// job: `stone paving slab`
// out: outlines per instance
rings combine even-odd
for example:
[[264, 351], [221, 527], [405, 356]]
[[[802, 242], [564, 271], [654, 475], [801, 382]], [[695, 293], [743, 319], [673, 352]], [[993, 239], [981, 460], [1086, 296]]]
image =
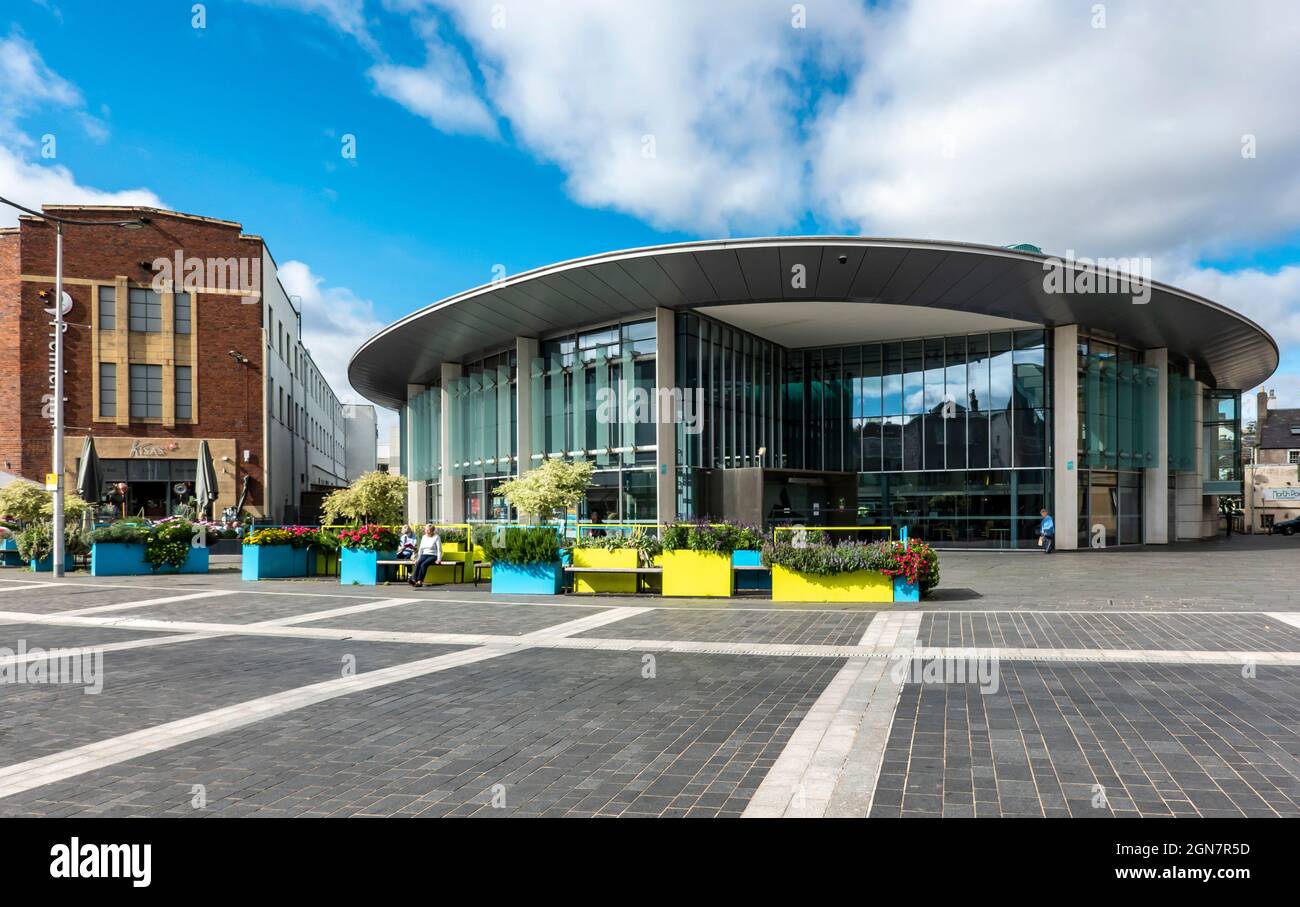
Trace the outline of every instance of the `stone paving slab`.
[[351, 656], [357, 673], [462, 648], [394, 643], [225, 637], [103, 653], [103, 691], [89, 696], [79, 684], [0, 684], [0, 763], [7, 765], [254, 698], [265, 693], [289, 689], [341, 676], [345, 657]]
[[555, 625], [605, 612], [608, 608], [571, 607], [560, 605], [515, 604], [498, 602], [486, 603], [443, 602], [431, 600], [395, 606], [376, 611], [345, 615], [299, 624], [299, 626], [411, 632], [519, 635], [535, 632]]
[[71, 584], [0, 592], [0, 611], [10, 611], [30, 613], [51, 613], [127, 603], [203, 591], [211, 588], [205, 584], [193, 583], [182, 583], [178, 581], [175, 587], [166, 589], [148, 588], [106, 588]]
[[918, 644], [925, 647], [983, 647], [1085, 649], [1129, 649], [1215, 651], [1263, 651], [1300, 652], [1300, 630], [1261, 614], [1195, 614], [968, 612], [923, 613]]
[[907, 683], [901, 692], [871, 809], [871, 816], [1300, 816], [1300, 668], [1261, 666], [1254, 677], [1243, 677], [1243, 669], [1225, 666], [1002, 662], [996, 692], [984, 694], [977, 683]]
[[579, 634], [579, 638], [662, 639], [738, 643], [784, 643], [800, 645], [856, 645], [861, 640], [876, 612], [844, 611], [821, 612], [748, 611], [742, 610], [718, 611], [665, 608]]
[[[639, 653], [579, 653], [534, 649], [344, 697], [267, 720], [240, 731], [213, 736], [0, 800], [0, 815], [401, 815], [738, 816], [808, 709], [843, 664], [843, 659], [794, 659], [699, 655], [659, 655], [650, 679]], [[205, 786], [208, 808], [198, 811], [190, 805], [194, 784]], [[504, 808], [492, 808], [493, 784], [504, 799]]]
[[144, 638], [169, 637], [177, 635], [173, 633], [143, 630], [90, 627], [51, 626], [42, 624], [18, 623], [0, 623], [0, 646], [15, 651], [19, 640], [25, 641], [27, 649], [38, 647], [45, 649], [103, 645]]
[[140, 617], [156, 620], [165, 620], [247, 624], [331, 609], [356, 603], [351, 600], [325, 597], [244, 592], [217, 597], [174, 602], [112, 612], [112, 616], [121, 618]]

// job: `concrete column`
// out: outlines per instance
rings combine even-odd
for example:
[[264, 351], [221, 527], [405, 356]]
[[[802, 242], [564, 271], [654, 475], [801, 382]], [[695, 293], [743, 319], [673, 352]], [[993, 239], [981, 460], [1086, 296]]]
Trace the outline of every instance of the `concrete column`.
[[[674, 407], [659, 405], [655, 407], [657, 458], [656, 478], [657, 486], [657, 518], [661, 525], [676, 521], [676, 442], [677, 414]], [[673, 310], [660, 307], [655, 310], [656, 334], [656, 364], [655, 377], [657, 402], [669, 399], [665, 392], [676, 388], [675, 314]]]
[[1078, 325], [1071, 324], [1056, 327], [1053, 331], [1052, 369], [1053, 423], [1053, 454], [1052, 458], [1054, 490], [1052, 515], [1056, 526], [1056, 544], [1059, 549], [1072, 550], [1078, 548], [1078, 483], [1077, 454], [1079, 430], [1078, 387]]
[[463, 483], [460, 476], [452, 473], [451, 466], [451, 446], [450, 435], [451, 413], [451, 400], [448, 387], [451, 381], [460, 377], [463, 371], [460, 363], [445, 363], [441, 364], [440, 393], [441, 397], [439, 442], [440, 446], [440, 460], [442, 464], [441, 514], [440, 521], [446, 523], [459, 523], [464, 521]]
[[1170, 540], [1170, 529], [1168, 522], [1168, 474], [1168, 352], [1167, 348], [1147, 349], [1144, 354], [1144, 364], [1157, 370], [1157, 424], [1155, 429], [1157, 445], [1154, 465], [1145, 469], [1143, 476], [1144, 502], [1143, 511], [1144, 543], [1149, 544], [1167, 544]]
[[[413, 463], [412, 451], [414, 443], [413, 434], [413, 427], [407, 419], [404, 444], [405, 449], [400, 452], [400, 460], [404, 474], [408, 474], [408, 493], [407, 510], [408, 520], [414, 524], [427, 522], [435, 516], [427, 513], [427, 483], [409, 478], [410, 469], [408, 465]], [[406, 397], [408, 401], [424, 391], [423, 385], [407, 384]]]
[[[1185, 471], [1181, 470], [1175, 475], [1176, 487], [1176, 533], [1179, 540], [1201, 539], [1202, 535], [1203, 521], [1202, 483], [1200, 472], [1201, 452], [1201, 416], [1200, 385], [1198, 382], [1193, 414], [1194, 448], [1195, 452], [1192, 469]], [[1186, 371], [1187, 377], [1195, 379], [1195, 363], [1189, 363]]]
[[539, 356], [539, 342], [537, 338], [518, 337], [516, 341], [517, 374], [516, 415], [517, 453], [518, 460], [516, 474], [522, 474], [535, 466], [531, 458], [532, 448], [531, 430], [532, 426], [532, 382], [531, 373], [532, 361]]

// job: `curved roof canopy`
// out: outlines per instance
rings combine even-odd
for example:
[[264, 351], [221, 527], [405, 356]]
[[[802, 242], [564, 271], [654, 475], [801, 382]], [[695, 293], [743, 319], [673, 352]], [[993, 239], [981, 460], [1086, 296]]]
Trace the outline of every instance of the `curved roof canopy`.
[[[1148, 303], [1138, 304], [1130, 293], [1047, 292], [1043, 255], [1029, 247], [1003, 248], [963, 243], [847, 237], [786, 237], [693, 242], [607, 253], [543, 267], [443, 299], [396, 322], [363, 343], [349, 362], [349, 379], [354, 388], [376, 403], [397, 408], [405, 401], [407, 384], [429, 385], [438, 379], [441, 363], [464, 361], [511, 345], [518, 336], [539, 337], [623, 317], [642, 315], [655, 308], [702, 309], [712, 316], [793, 347], [824, 334], [845, 343], [905, 336], [932, 336], [1027, 323], [1052, 327], [1073, 322], [1143, 348], [1162, 348], [1196, 363], [1198, 374], [1221, 388], [1247, 389], [1263, 382], [1277, 367], [1280, 352], [1272, 338], [1251, 320], [1215, 302], [1153, 281]], [[805, 269], [801, 286], [791, 279], [797, 264]], [[885, 329], [890, 324], [907, 323], [907, 335]]]

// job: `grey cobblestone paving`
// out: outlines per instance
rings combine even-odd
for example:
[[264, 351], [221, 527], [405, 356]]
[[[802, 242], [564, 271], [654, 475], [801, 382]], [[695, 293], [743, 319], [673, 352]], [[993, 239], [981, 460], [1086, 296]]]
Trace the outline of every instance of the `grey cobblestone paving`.
[[1086, 649], [1163, 649], [1217, 651], [1277, 651], [1300, 652], [1300, 630], [1259, 614], [1162, 614], [981, 612], [965, 613], [924, 613], [917, 644], [929, 647], [1002, 647]]
[[[1300, 668], [1260, 666], [1255, 678], [1243, 678], [1241, 668], [1222, 666], [1003, 662], [998, 692], [983, 696], [976, 684], [908, 684], [904, 686], [884, 756], [871, 816], [1299, 816], [1300, 805]], [[1093, 805], [1100, 790], [1106, 797], [1105, 805]]]
[[[209, 738], [0, 800], [0, 815], [353, 815], [738, 816], [811, 704], [844, 662], [837, 659], [790, 659], [718, 655], [658, 656], [655, 678], [644, 678], [639, 654], [578, 653], [536, 649], [346, 697], [262, 722], [250, 729]], [[193, 784], [206, 785], [208, 809], [190, 807]], [[495, 784], [503, 785], [504, 809], [491, 807]]]
[[19, 640], [24, 640], [28, 649], [39, 647], [44, 649], [103, 645], [137, 639], [166, 637], [178, 635], [170, 632], [146, 631], [135, 629], [127, 629], [88, 627], [68, 627], [23, 623], [0, 623], [0, 646], [14, 651]]
[[178, 583], [175, 587], [166, 589], [148, 588], [98, 588], [79, 584], [69, 583], [59, 588], [47, 587], [0, 593], [0, 611], [32, 613], [50, 613], [131, 602], [206, 591], [212, 587], [205, 584], [184, 585]]
[[365, 601], [311, 596], [241, 593], [235, 595], [196, 599], [113, 612], [112, 617], [139, 617], [161, 620], [246, 624], [361, 604]]
[[225, 637], [103, 654], [103, 691], [96, 695], [85, 695], [83, 687], [66, 684], [6, 684], [0, 687], [0, 762], [7, 765], [265, 695], [341, 676], [346, 656], [352, 656], [358, 673], [463, 648], [390, 643]]
[[412, 632], [517, 635], [534, 632], [569, 621], [591, 616], [609, 609], [540, 605], [493, 603], [461, 603], [429, 600], [372, 611], [346, 615], [305, 623], [298, 626]]
[[657, 610], [578, 634], [578, 637], [636, 639], [686, 640], [707, 642], [762, 643], [810, 645], [857, 645], [875, 612], [840, 611], [835, 612], [733, 611], [705, 611], [673, 608]]

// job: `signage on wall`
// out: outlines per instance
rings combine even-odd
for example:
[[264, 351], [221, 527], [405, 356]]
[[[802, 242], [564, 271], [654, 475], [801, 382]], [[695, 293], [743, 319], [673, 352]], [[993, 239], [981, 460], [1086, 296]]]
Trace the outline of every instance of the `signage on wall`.
[[1300, 488], [1294, 487], [1287, 487], [1283, 488], [1264, 488], [1264, 500], [1296, 502], [1300, 502]]
[[[42, 417], [50, 421], [51, 425], [55, 425], [55, 396], [54, 391], [57, 381], [56, 355], [57, 329], [57, 321], [51, 320], [50, 340], [48, 346], [48, 376], [49, 392], [42, 395]], [[62, 314], [66, 316], [70, 312], [73, 302], [71, 296], [65, 291], [61, 298], [61, 304]], [[54, 319], [56, 314], [54, 307], [50, 307], [43, 310]], [[66, 321], [63, 326], [65, 334], [67, 329]]]
[[165, 457], [167, 453], [166, 449], [162, 446], [145, 442], [137, 439], [132, 444], [130, 451], [131, 458], [161, 457]]

